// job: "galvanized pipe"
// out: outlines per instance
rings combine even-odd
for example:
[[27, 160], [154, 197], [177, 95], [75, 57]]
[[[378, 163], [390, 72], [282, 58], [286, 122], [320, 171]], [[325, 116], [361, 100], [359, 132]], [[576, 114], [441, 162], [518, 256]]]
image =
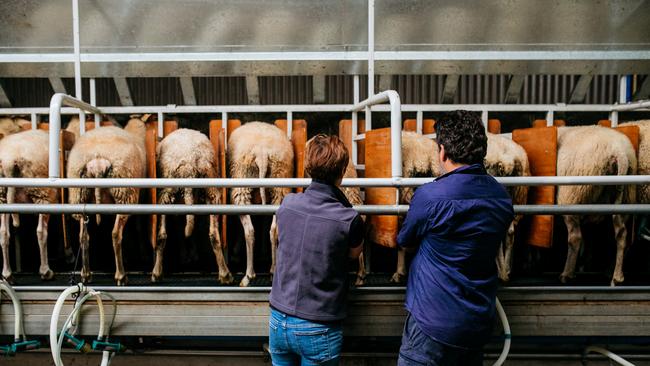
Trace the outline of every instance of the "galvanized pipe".
[[[275, 187], [308, 187], [311, 182], [311, 178], [168, 178], [28, 178], [0, 178], [0, 187], [80, 188], [122, 188], [126, 187], [145, 188], [180, 188], [189, 187], [193, 188], [222, 187], [230, 188], [237, 187], [257, 188], [262, 187], [270, 188]], [[533, 186], [556, 185], [641, 185], [650, 184], [650, 175], [631, 175], [629, 176], [551, 176], [519, 177], [496, 177], [495, 179], [504, 186]], [[416, 187], [433, 181], [436, 178], [344, 178], [340, 186], [347, 187]]]
[[402, 176], [401, 132], [402, 128], [401, 105], [399, 94], [393, 90], [387, 90], [374, 95], [363, 101], [354, 105], [352, 111], [359, 111], [365, 107], [387, 102], [390, 102], [391, 128], [391, 170], [393, 178], [398, 178]]
[[[55, 93], [50, 101], [49, 116], [49, 178], [59, 178], [59, 157], [58, 153], [60, 148], [59, 138], [61, 127], [61, 115], [60, 111], [63, 104], [93, 113], [102, 113], [98, 108], [62, 93]], [[80, 123], [80, 126], [84, 126], [86, 123]]]
[[[141, 204], [47, 204], [43, 205], [27, 204], [2, 204], [0, 208], [0, 213], [11, 213], [34, 214], [38, 213], [57, 214], [82, 214], [86, 215], [97, 214], [173, 214], [177, 215], [194, 214], [204, 215], [215, 214], [238, 215], [273, 215], [279, 206], [275, 205], [163, 205]], [[631, 214], [650, 213], [650, 204], [622, 204], [616, 205], [595, 204], [591, 205], [514, 205], [515, 213], [522, 214], [574, 215], [593, 214]], [[405, 215], [409, 209], [409, 205], [359, 205], [354, 207], [360, 214], [369, 215]]]

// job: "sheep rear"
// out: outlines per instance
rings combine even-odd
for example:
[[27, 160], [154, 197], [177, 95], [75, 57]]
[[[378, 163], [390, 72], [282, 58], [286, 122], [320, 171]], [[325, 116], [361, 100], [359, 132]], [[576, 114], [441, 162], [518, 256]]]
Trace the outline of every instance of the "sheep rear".
[[[97, 157], [89, 161], [85, 166], [85, 168], [81, 175], [82, 178], [106, 178], [109, 174], [112, 168], [112, 164], [108, 159], [102, 158]], [[101, 196], [101, 188], [97, 187], [94, 189], [95, 203], [97, 204], [101, 204], [102, 197]], [[97, 224], [99, 225], [101, 221], [101, 215], [97, 213], [96, 220]]]

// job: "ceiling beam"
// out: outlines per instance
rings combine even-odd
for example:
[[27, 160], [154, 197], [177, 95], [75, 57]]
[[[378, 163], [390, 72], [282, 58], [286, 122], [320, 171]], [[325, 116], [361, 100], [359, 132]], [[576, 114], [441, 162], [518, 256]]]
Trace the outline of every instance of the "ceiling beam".
[[458, 88], [459, 79], [459, 75], [455, 74], [450, 75], [446, 75], [445, 82], [441, 99], [441, 103], [448, 104], [453, 102]]
[[67, 94], [67, 92], [64, 84], [61, 78], [55, 77], [50, 77], [48, 78], [54, 92], [55, 93], [60, 93]]
[[180, 83], [183, 96], [184, 104], [187, 105], [195, 105], [197, 104], [192, 78], [190, 77], [180, 77]]
[[576, 103], [580, 103], [584, 102], [587, 93], [590, 87], [591, 83], [593, 79], [593, 75], [581, 75], [572, 92], [570, 98], [569, 103], [575, 104]]
[[0, 107], [5, 108], [11, 108], [11, 102], [8, 97], [1, 83], [0, 84]]
[[115, 77], [113, 78], [116, 88], [117, 92], [119, 96], [122, 106], [132, 106], [134, 105], [128, 85], [126, 78], [122, 77]]
[[525, 78], [525, 75], [512, 75], [509, 80], [504, 99], [504, 104], [514, 104], [518, 103]]

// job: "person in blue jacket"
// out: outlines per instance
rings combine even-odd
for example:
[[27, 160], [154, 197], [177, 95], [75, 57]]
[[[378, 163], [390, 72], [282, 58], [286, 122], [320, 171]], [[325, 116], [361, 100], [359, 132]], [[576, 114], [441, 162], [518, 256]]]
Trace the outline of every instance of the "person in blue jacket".
[[397, 238], [398, 245], [407, 249], [417, 250], [409, 271], [406, 296], [406, 308], [408, 312], [399, 353], [398, 365], [482, 365], [483, 357], [482, 347], [490, 340], [495, 320], [495, 306], [498, 281], [495, 259], [499, 245], [504, 238], [514, 215], [511, 199], [502, 185], [486, 172], [483, 163], [487, 148], [487, 138], [483, 124], [478, 114], [466, 111], [453, 111], [435, 123], [436, 141], [439, 147], [439, 162], [444, 174], [434, 181], [417, 189], [413, 197], [406, 217]]

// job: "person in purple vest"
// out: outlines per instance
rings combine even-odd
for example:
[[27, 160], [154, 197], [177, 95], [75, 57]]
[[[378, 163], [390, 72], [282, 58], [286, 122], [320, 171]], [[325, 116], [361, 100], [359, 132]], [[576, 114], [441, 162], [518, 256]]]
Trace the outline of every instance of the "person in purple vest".
[[487, 148], [487, 138], [483, 124], [478, 114], [466, 111], [454, 111], [445, 116], [435, 124], [436, 140], [439, 147], [439, 161], [444, 174], [432, 182], [417, 189], [411, 201], [409, 210], [397, 238], [398, 245], [407, 249], [417, 250], [409, 271], [406, 296], [406, 308], [408, 312], [399, 353], [398, 366], [433, 365], [482, 365], [483, 359], [482, 347], [489, 341], [495, 320], [496, 292], [498, 283], [495, 259], [499, 245], [504, 238], [514, 215], [511, 199], [504, 187], [486, 172], [483, 163]]
[[312, 183], [304, 193], [287, 195], [276, 212], [279, 238], [275, 270], [270, 297], [269, 348], [273, 366], [296, 365], [338, 365], [343, 338], [341, 322], [346, 316], [348, 286], [348, 259], [356, 259], [361, 254], [364, 231], [363, 221], [338, 187], [342, 179], [349, 160], [349, 155], [345, 146], [337, 136], [318, 135], [311, 140], [306, 149], [305, 160], [305, 169], [312, 178]]

